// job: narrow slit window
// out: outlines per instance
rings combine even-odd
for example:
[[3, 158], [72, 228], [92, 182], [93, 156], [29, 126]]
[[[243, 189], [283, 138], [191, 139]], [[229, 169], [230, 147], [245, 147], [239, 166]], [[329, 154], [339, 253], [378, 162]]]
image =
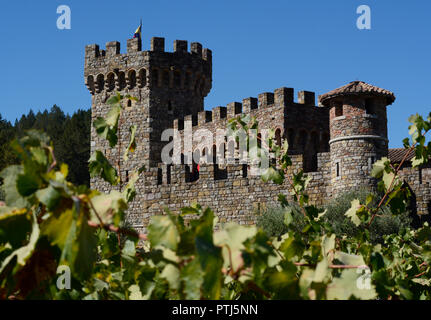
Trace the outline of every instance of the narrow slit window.
[[339, 117], [343, 115], [343, 107], [342, 103], [338, 102], [335, 105], [335, 117]]
[[374, 102], [372, 99], [366, 99], [365, 102], [365, 106], [366, 114], [375, 115], [375, 111]]

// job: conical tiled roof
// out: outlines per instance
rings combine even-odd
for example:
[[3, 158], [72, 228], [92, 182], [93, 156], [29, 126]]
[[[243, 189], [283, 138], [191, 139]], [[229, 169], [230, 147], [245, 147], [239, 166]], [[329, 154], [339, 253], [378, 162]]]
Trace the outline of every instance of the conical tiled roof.
[[371, 85], [362, 81], [353, 81], [346, 85], [319, 96], [319, 100], [322, 105], [328, 106], [331, 99], [337, 97], [341, 96], [356, 95], [367, 95], [382, 96], [387, 97], [388, 105], [392, 104], [395, 100], [395, 95], [391, 92], [387, 90]]

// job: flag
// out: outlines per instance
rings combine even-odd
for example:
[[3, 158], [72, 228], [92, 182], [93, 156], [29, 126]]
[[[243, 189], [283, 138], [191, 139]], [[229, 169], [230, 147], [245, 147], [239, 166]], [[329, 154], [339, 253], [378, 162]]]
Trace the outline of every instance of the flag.
[[133, 38], [136, 38], [141, 39], [142, 25], [142, 21], [141, 19], [141, 24], [139, 26], [136, 30], [134, 34]]

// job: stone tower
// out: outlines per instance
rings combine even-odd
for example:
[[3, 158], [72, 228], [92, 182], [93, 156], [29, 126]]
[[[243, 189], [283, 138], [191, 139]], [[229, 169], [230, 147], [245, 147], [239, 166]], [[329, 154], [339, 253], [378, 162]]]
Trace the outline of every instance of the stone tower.
[[165, 142], [161, 142], [161, 134], [164, 129], [171, 128], [174, 119], [183, 117], [189, 114], [196, 114], [203, 110], [204, 97], [209, 93], [212, 85], [212, 52], [208, 49], [203, 49], [200, 43], [191, 43], [189, 52], [187, 41], [175, 40], [173, 46], [173, 52], [165, 52], [165, 43], [164, 38], [152, 38], [150, 51], [141, 51], [141, 40], [136, 38], [127, 40], [127, 53], [120, 53], [120, 43], [115, 41], [106, 43], [106, 50], [100, 50], [97, 44], [85, 46], [85, 66], [84, 70], [85, 82], [92, 96], [92, 120], [105, 115], [110, 110], [106, 102], [110, 97], [118, 92], [136, 97], [138, 101], [125, 101], [125, 112], [119, 123], [120, 132], [119, 143], [120, 147], [111, 150], [107, 142], [99, 139], [92, 125], [91, 142], [92, 151], [96, 148], [103, 151], [108, 159], [122, 162], [118, 149], [127, 147], [129, 136], [128, 128], [134, 123], [137, 127], [136, 138], [138, 146], [134, 156], [127, 164], [121, 165], [121, 173], [124, 181], [128, 179], [129, 170], [144, 164], [148, 167], [153, 167], [162, 161], [160, 154]]
[[364, 186], [375, 186], [375, 181], [370, 175], [372, 165], [375, 161], [388, 154], [387, 121], [386, 107], [396, 101], [393, 93], [360, 81], [354, 81], [342, 87], [320, 96], [320, 103], [330, 108], [330, 138], [331, 180], [333, 197], [344, 191]]

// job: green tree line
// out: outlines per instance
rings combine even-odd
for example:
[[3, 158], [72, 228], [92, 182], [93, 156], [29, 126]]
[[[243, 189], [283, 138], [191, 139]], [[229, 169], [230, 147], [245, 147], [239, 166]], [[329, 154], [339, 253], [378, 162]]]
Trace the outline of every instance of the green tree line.
[[31, 110], [27, 115], [22, 115], [20, 119], [16, 119], [15, 123], [13, 124], [5, 119], [0, 115], [0, 171], [10, 165], [18, 163], [18, 159], [12, 150], [10, 143], [16, 138], [20, 138], [24, 136], [28, 130], [36, 129], [46, 133], [52, 138], [56, 158], [59, 163], [66, 163], [69, 167], [68, 181], [78, 185], [89, 185], [90, 178], [88, 170], [88, 160], [90, 156], [90, 139], [91, 117], [91, 110], [78, 110], [71, 115], [65, 113], [55, 104], [51, 109], [36, 113]]

